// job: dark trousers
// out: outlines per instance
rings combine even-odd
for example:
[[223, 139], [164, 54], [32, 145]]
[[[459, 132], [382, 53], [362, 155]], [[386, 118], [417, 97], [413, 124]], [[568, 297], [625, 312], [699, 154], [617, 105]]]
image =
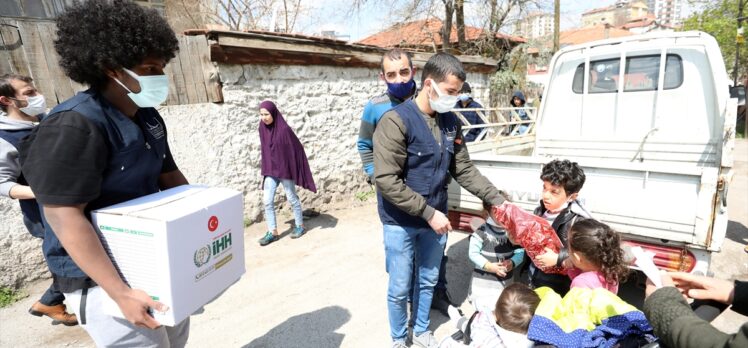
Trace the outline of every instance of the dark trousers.
[[[63, 293], [57, 290], [53, 279], [53, 282], [40, 299], [39, 302], [47, 306], [55, 306], [63, 303], [64, 299]], [[33, 221], [25, 216], [24, 214], [23, 218], [23, 222], [25, 226], [31, 235], [38, 238], [43, 238], [45, 231], [43, 225], [40, 221]]]
[[691, 303], [691, 307], [696, 315], [700, 318], [706, 321], [710, 322], [720, 315], [728, 306], [728, 305], [712, 300], [695, 300]]
[[530, 267], [529, 278], [530, 276], [530, 284], [533, 289], [545, 286], [550, 288], [563, 297], [570, 289], [571, 279], [566, 275], [545, 273], [539, 269], [534, 267]]
[[63, 303], [65, 298], [62, 292], [58, 291], [54, 283], [50, 285], [50, 286], [42, 296], [39, 301], [44, 305], [49, 306], [55, 306]]

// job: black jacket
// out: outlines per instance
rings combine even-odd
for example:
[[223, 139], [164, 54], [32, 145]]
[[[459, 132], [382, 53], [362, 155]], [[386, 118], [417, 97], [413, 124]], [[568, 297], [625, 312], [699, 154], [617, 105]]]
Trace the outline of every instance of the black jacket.
[[[697, 317], [687, 302], [675, 287], [664, 287], [657, 290], [645, 300], [643, 310], [654, 330], [654, 334], [658, 337], [665, 346], [674, 348], [735, 347], [748, 347], [748, 322], [743, 324], [736, 333], [732, 334], [723, 333], [704, 320]], [[748, 282], [735, 281], [734, 298], [731, 309], [739, 314], [748, 315]]]
[[[563, 245], [559, 252], [557, 266], [561, 266], [564, 260], [568, 258], [568, 233], [571, 226], [574, 222], [582, 219], [591, 218], [589, 212], [581, 205], [579, 201], [575, 200], [559, 213], [551, 225], [558, 236]], [[534, 288], [545, 286], [549, 287], [562, 296], [566, 294], [569, 290], [571, 281], [567, 275], [559, 274], [548, 274], [537, 268], [531, 273], [530, 280]], [[547, 211], [541, 201], [538, 207], [534, 210], [534, 215], [541, 216]]]

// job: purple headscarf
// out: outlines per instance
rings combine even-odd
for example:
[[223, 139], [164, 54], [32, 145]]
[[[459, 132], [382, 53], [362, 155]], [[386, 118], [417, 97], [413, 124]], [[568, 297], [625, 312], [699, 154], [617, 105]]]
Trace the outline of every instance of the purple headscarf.
[[288, 125], [274, 103], [270, 101], [264, 101], [260, 104], [259, 109], [265, 109], [273, 116], [273, 123], [269, 126], [260, 120], [259, 130], [261, 145], [261, 172], [264, 181], [264, 176], [271, 176], [276, 178], [293, 180], [295, 184], [316, 193], [317, 191], [303, 146], [293, 131]]

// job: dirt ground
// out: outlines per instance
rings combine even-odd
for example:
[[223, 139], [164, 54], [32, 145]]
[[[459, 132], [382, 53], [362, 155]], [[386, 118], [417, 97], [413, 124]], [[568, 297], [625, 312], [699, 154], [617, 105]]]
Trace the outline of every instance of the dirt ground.
[[[266, 247], [260, 247], [256, 242], [266, 230], [263, 223], [252, 225], [245, 230], [246, 265], [247, 274], [214, 302], [205, 306], [204, 312], [193, 316], [188, 347], [386, 347], [390, 342], [386, 306], [386, 278], [381, 226], [373, 203], [366, 206], [327, 212], [308, 221], [309, 233], [296, 241], [289, 237], [292, 221], [287, 211], [280, 228], [287, 228], [282, 239]], [[27, 290], [28, 297], [7, 308], [0, 309], [0, 347], [93, 347], [92, 341], [80, 327], [51, 326], [49, 320], [28, 315], [27, 310], [50, 283], [46, 281], [31, 285]], [[748, 141], [737, 142], [735, 158], [735, 177], [729, 190], [728, 203], [731, 219], [722, 252], [714, 254], [712, 270], [720, 278], [748, 278], [748, 255], [742, 250], [748, 238]], [[471, 270], [467, 258], [467, 234], [455, 232], [449, 235], [447, 254], [450, 258], [447, 272], [450, 291], [459, 300], [465, 299]], [[724, 332], [734, 332], [748, 319], [728, 310], [713, 322]], [[454, 332], [446, 317], [432, 310], [432, 328], [439, 339]], [[465, 300], [463, 310], [470, 312], [470, 304]]]

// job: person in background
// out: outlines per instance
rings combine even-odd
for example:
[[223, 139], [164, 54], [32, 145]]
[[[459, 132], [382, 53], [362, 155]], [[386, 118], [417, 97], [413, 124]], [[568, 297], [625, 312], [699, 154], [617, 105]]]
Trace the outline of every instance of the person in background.
[[357, 148], [361, 158], [364, 172], [369, 183], [373, 184], [374, 167], [373, 150], [373, 136], [379, 121], [386, 112], [404, 101], [412, 98], [416, 92], [415, 74], [417, 70], [413, 67], [411, 54], [396, 47], [384, 53], [381, 59], [381, 70], [379, 74], [379, 79], [385, 82], [387, 88], [385, 93], [379, 95], [369, 100], [364, 108], [361, 120], [359, 135], [357, 143]]
[[709, 277], [677, 272], [660, 274], [663, 287], [658, 289], [648, 278], [645, 292], [646, 296], [643, 311], [653, 328], [655, 334], [666, 347], [679, 348], [725, 347], [733, 348], [748, 347], [748, 322], [743, 323], [735, 334], [729, 334], [722, 332], [713, 326], [707, 321], [700, 318], [692, 309], [686, 299], [715, 301], [727, 305], [732, 305], [731, 309], [739, 314], [748, 315], [748, 282], [737, 280], [733, 282]]
[[288, 125], [274, 103], [270, 101], [264, 101], [259, 105], [260, 121], [259, 130], [261, 146], [261, 174], [263, 178], [262, 184], [264, 192], [263, 200], [268, 231], [258, 242], [262, 247], [279, 239], [274, 208], [274, 201], [276, 190], [279, 184], [283, 185], [285, 193], [294, 213], [295, 227], [290, 238], [297, 239], [306, 233], [303, 223], [302, 206], [294, 185], [298, 185], [313, 192], [317, 191], [303, 146], [293, 131]]
[[[0, 117], [0, 195], [18, 200], [23, 216], [23, 222], [30, 234], [38, 238], [44, 238], [44, 228], [40, 211], [33, 192], [21, 172], [21, 166], [18, 153], [18, 146], [22, 138], [30, 134], [46, 111], [46, 104], [44, 96], [37, 91], [33, 84], [33, 80], [27, 76], [8, 74], [0, 77], [0, 109], [8, 115]], [[53, 282], [39, 300], [34, 303], [29, 310], [30, 314], [37, 316], [45, 315], [53, 320], [53, 324], [61, 323], [67, 326], [73, 326], [78, 324], [76, 316], [67, 312], [63, 293], [56, 289], [55, 279], [53, 276]]]
[[[526, 103], [525, 95], [520, 91], [518, 90], [513, 93], [512, 99], [511, 97], [510, 101], [510, 105], [515, 109], [511, 111], [515, 116], [513, 120], [527, 121], [531, 119], [524, 108]], [[519, 124], [512, 127], [511, 135], [521, 135], [526, 133], [529, 128], [529, 124]]]
[[[457, 105], [454, 107], [457, 109], [463, 109], [468, 108], [472, 109], [477, 108], [483, 108], [483, 106], [472, 98], [472, 90], [469, 83], [465, 82], [460, 92]], [[462, 113], [471, 125], [478, 125], [486, 123], [481, 119], [476, 111], [463, 111]], [[484, 128], [472, 128], [464, 136], [465, 142], [473, 142], [483, 129]]]

